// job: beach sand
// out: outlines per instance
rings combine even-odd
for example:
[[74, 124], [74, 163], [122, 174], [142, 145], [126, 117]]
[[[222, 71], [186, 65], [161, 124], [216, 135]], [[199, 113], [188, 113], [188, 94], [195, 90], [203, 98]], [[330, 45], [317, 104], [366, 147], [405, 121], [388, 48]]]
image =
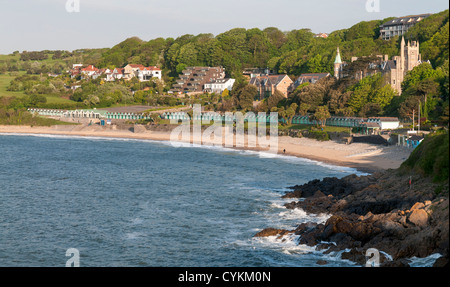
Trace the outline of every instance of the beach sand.
[[[393, 146], [388, 147], [362, 143], [353, 143], [349, 145], [332, 141], [322, 142], [306, 138], [278, 137], [278, 153], [314, 160], [335, 165], [356, 168], [358, 171], [370, 173], [388, 169], [397, 169], [408, 158], [411, 152], [410, 149]], [[109, 126], [105, 127], [81, 125], [73, 126], [64, 126], [43, 127], [17, 126], [0, 126], [0, 134], [40, 134], [97, 137], [127, 138], [138, 139], [144, 139], [160, 141], [167, 141], [171, 140], [170, 131], [151, 131], [147, 130], [142, 126], [138, 129], [115, 129]], [[264, 150], [257, 148], [249, 148], [245, 142], [244, 146], [237, 149], [258, 150]]]

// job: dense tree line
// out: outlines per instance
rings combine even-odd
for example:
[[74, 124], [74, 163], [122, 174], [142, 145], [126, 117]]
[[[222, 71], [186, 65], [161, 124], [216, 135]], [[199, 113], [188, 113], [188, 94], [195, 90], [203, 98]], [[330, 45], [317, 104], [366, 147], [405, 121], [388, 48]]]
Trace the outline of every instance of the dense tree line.
[[43, 51], [35, 51], [31, 52], [23, 51], [25, 52], [21, 53], [20, 58], [23, 61], [27, 61], [29, 60], [34, 61], [38, 61], [47, 59], [48, 57], [47, 53], [46, 53]]

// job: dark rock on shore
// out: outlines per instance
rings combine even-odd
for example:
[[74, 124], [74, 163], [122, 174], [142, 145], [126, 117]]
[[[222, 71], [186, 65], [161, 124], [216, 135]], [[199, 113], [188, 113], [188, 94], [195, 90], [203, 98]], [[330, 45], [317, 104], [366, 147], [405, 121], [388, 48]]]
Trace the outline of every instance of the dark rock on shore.
[[263, 237], [278, 236], [279, 239], [285, 235], [293, 233], [293, 231], [284, 230], [271, 228], [267, 228], [257, 233], [254, 237]]
[[[380, 251], [380, 266], [401, 267], [409, 266], [408, 258], [416, 257], [423, 258], [436, 253], [443, 254], [436, 262], [434, 266], [442, 266], [448, 262], [448, 251], [449, 247], [448, 236], [449, 231], [448, 210], [448, 182], [444, 188], [446, 192], [438, 194], [434, 193], [437, 185], [428, 179], [416, 174], [403, 174], [397, 171], [390, 171], [359, 177], [355, 175], [345, 177], [341, 179], [333, 178], [326, 178], [322, 180], [315, 180], [300, 186], [293, 187], [293, 192], [287, 193], [283, 198], [302, 199], [284, 205], [289, 209], [300, 208], [311, 214], [329, 214], [333, 215], [323, 224], [307, 223], [300, 224], [294, 231], [296, 235], [300, 235], [299, 244], [315, 246], [317, 250], [322, 250], [326, 253], [345, 250], [342, 254], [342, 259], [348, 259], [363, 266], [367, 260], [365, 253], [368, 249], [374, 248]], [[413, 185], [409, 185], [410, 175], [413, 180]], [[276, 235], [282, 232], [270, 231]]]

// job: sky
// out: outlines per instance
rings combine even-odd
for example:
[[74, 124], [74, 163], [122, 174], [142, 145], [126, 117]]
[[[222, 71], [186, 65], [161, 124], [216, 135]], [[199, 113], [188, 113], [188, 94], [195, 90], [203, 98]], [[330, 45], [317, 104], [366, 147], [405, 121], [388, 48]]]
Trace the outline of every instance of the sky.
[[259, 28], [276, 27], [283, 31], [289, 31], [295, 29], [309, 28], [315, 33], [323, 32], [328, 33], [338, 30], [348, 28], [361, 21], [384, 19], [388, 17], [440, 12], [449, 8], [448, 0], [273, 0], [229, 0], [223, 1], [201, 0], [0, 0], [0, 54], [8, 54], [14, 51], [71, 50], [87, 48], [110, 48], [128, 38], [136, 36], [146, 41], [157, 38], [176, 38], [185, 34], [197, 35], [201, 33], [210, 33], [217, 35], [233, 28]]

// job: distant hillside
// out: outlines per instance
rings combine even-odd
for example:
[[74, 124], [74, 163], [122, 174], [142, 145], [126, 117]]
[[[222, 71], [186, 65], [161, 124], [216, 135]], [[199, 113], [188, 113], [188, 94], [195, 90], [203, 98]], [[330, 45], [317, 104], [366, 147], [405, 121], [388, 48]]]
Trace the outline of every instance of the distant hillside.
[[[270, 27], [263, 30], [256, 28], [251, 29], [235, 28], [215, 36], [211, 34], [185, 35], [175, 38], [159, 38], [148, 41], [144, 41], [136, 37], [129, 38], [113, 47], [108, 49], [82, 49], [71, 52], [63, 51], [43, 51], [48, 55], [48, 59], [62, 60], [68, 64], [79, 62], [93, 64], [101, 68], [106, 67], [122, 67], [129, 63], [139, 63], [147, 66], [154, 65], [160, 66], [165, 72], [166, 81], [171, 77], [175, 77], [187, 66], [213, 66], [220, 65], [225, 67], [229, 76], [239, 77], [243, 68], [254, 67], [269, 68], [292, 76], [308, 72], [326, 72], [333, 73], [333, 65], [336, 54], [336, 47], [340, 47], [342, 58], [349, 61], [353, 55], [359, 57], [374, 54], [386, 54], [390, 57], [398, 54], [399, 48], [399, 38], [393, 38], [387, 42], [379, 38], [380, 33], [379, 26], [392, 18], [360, 22], [349, 28], [331, 32], [328, 38], [316, 38], [310, 29], [303, 29], [288, 31], [282, 31], [274, 27]], [[423, 59], [430, 60], [434, 67], [442, 65], [449, 56], [448, 51], [448, 25], [449, 11], [445, 10], [427, 18], [409, 30], [405, 38], [420, 41]], [[17, 58], [0, 57], [0, 70], [9, 70], [12, 61], [16, 63]], [[30, 56], [43, 56], [38, 53]]]
[[[230, 75], [238, 76], [243, 68], [254, 67], [267, 67], [292, 75], [298, 75], [307, 72], [333, 72], [333, 64], [338, 46], [340, 47], [343, 59], [348, 61], [353, 56], [359, 57], [374, 54], [386, 54], [390, 57], [399, 53], [399, 37], [387, 41], [380, 39], [379, 25], [393, 18], [386, 19], [361, 22], [349, 28], [332, 32], [328, 38], [315, 38], [313, 33], [308, 29], [293, 30], [287, 32], [281, 31], [277, 28], [271, 27], [261, 30], [257, 28], [252, 29], [236, 28], [215, 36], [211, 34], [184, 35], [175, 39], [170, 38], [166, 39], [160, 38], [148, 41], [144, 41], [136, 37], [130, 38], [107, 50], [95, 64], [101, 67], [114, 66], [123, 66], [129, 63], [141, 63], [145, 65], [158, 65], [164, 69], [168, 75], [175, 76], [187, 66], [211, 66], [220, 65], [225, 67]], [[419, 40], [422, 44], [423, 59], [431, 61], [433, 65], [442, 65], [448, 57], [448, 21], [449, 11], [445, 10], [426, 19], [409, 30], [406, 39]]]
[[424, 60], [430, 60], [434, 67], [440, 66], [444, 64], [445, 60], [449, 58], [449, 9], [436, 14], [434, 14], [420, 22], [408, 30], [406, 38], [419, 41], [421, 45], [421, 52]]

